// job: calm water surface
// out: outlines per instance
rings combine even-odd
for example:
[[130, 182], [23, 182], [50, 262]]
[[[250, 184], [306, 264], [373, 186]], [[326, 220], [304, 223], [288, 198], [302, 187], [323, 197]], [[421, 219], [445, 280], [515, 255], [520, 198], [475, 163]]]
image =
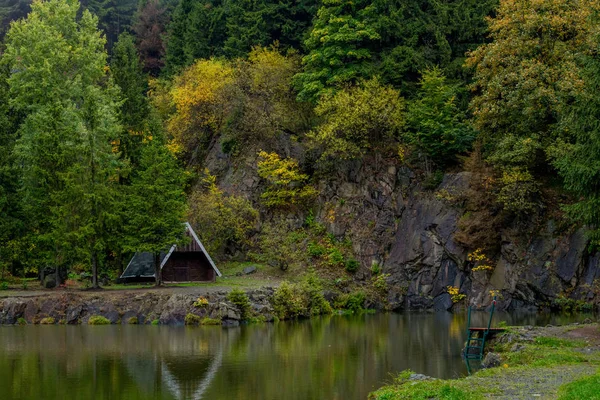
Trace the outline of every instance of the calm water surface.
[[[406, 313], [369, 315], [350, 317], [335, 316], [306, 321], [256, 325], [225, 329], [218, 327], [112, 326], [0, 326], [0, 399], [125, 399], [300, 400], [322, 399], [365, 400], [369, 392], [390, 381], [392, 375], [409, 368], [419, 373], [441, 378], [458, 377], [466, 374], [466, 368], [459, 355], [465, 338], [466, 314], [434, 313]], [[496, 322], [503, 320], [510, 324], [533, 325], [558, 324], [582, 320], [586, 316], [520, 315], [497, 314]], [[487, 314], [482, 313], [474, 316], [475, 323], [483, 324]]]

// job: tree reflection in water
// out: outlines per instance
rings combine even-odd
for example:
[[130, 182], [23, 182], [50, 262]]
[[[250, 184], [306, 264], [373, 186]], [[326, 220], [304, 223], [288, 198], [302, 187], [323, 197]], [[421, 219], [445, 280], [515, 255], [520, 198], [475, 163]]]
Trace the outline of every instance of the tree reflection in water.
[[[457, 377], [468, 373], [460, 355], [465, 338], [466, 314], [434, 313], [405, 313], [319, 318], [315, 320], [244, 326], [239, 328], [202, 327], [198, 328], [149, 326], [46, 326], [0, 327], [0, 386], [2, 399], [209, 399], [213, 400], [278, 399], [294, 400], [327, 399], [365, 399], [368, 393], [392, 379], [392, 375], [409, 368], [416, 372], [437, 377]], [[557, 320], [558, 316], [522, 315], [508, 315], [498, 313], [494, 323], [505, 320], [510, 324], [558, 324], [586, 318], [573, 316]], [[473, 324], [485, 321], [487, 313], [478, 313], [473, 316]]]

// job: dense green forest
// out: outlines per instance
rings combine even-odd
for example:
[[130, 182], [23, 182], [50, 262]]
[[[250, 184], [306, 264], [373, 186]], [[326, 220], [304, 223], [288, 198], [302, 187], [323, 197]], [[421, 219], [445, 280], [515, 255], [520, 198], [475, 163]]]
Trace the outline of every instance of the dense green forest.
[[[49, 266], [93, 272], [95, 286], [99, 270], [114, 275], [134, 250], [157, 253], [182, 238], [181, 221], [190, 220], [216, 258], [243, 257], [276, 262], [283, 269], [306, 254], [352, 273], [359, 267], [348, 242], [328, 236], [311, 212], [319, 197], [318, 184], [352, 161], [391, 158], [417, 172], [426, 186], [435, 187], [444, 171], [469, 170], [480, 178], [479, 192], [472, 195], [462, 225], [465, 247], [492, 251], [499, 238], [488, 233], [500, 225], [524, 226], [553, 212], [565, 221], [588, 225], [594, 244], [600, 240], [600, 20], [600, 1], [550, 0], [283, 0], [140, 0], [49, 0], [45, 1], [1, 0], [0, 123], [0, 267], [5, 275], [24, 276]], [[221, 187], [207, 160], [216, 150], [236, 169], [247, 168], [260, 177], [259, 193], [244, 193]], [[291, 229], [283, 223], [291, 216], [302, 218], [303, 226]], [[301, 152], [281, 146], [284, 139]]]

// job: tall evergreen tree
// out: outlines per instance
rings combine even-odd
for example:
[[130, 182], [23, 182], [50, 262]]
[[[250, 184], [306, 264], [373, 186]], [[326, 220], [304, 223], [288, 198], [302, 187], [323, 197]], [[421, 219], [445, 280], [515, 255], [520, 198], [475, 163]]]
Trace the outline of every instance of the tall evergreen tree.
[[16, 143], [19, 118], [9, 105], [9, 90], [7, 82], [9, 71], [6, 65], [0, 65], [0, 272], [0, 281], [3, 277], [5, 268], [13, 265], [17, 248], [18, 240], [22, 233], [24, 223], [19, 192], [20, 175], [14, 159], [14, 148]]
[[118, 95], [107, 76], [105, 41], [97, 26], [97, 18], [85, 10], [78, 19], [79, 3], [75, 0], [34, 1], [28, 18], [13, 24], [7, 35], [6, 50], [1, 61], [10, 68], [11, 74], [8, 80], [12, 106], [26, 116], [19, 130], [21, 136], [17, 143], [17, 152], [23, 172], [24, 207], [35, 242], [38, 266], [53, 265], [61, 268], [74, 262], [84, 262], [92, 267], [93, 285], [97, 287], [97, 269], [106, 232], [103, 225], [111, 218], [111, 203], [114, 197], [112, 171], [116, 166], [116, 158], [110, 142], [119, 134], [116, 99]]
[[185, 194], [183, 189], [184, 175], [175, 158], [164, 145], [158, 136], [147, 143], [142, 150], [140, 165], [135, 174], [127, 198], [126, 239], [126, 247], [131, 251], [148, 252], [154, 254], [155, 281], [157, 286], [162, 285], [162, 278], [160, 266], [160, 253], [167, 251], [174, 244], [181, 242], [185, 230], [183, 224], [186, 207]]
[[368, 15], [371, 11], [371, 3], [366, 0], [351, 1], [347, 0], [324, 0], [323, 5], [319, 10], [309, 37], [305, 43], [309, 54], [303, 58], [304, 71], [296, 76], [299, 89], [299, 99], [304, 100], [316, 101], [320, 96], [346, 84], [355, 82], [360, 79], [367, 79], [371, 77], [374, 71], [373, 66], [373, 54], [371, 49], [380, 36], [370, 22]]
[[121, 90], [122, 103], [120, 108], [121, 114], [122, 132], [118, 138], [118, 147], [123, 159], [136, 165], [140, 157], [140, 148], [144, 134], [148, 134], [150, 110], [147, 97], [148, 85], [148, 77], [144, 72], [135, 46], [133, 37], [127, 33], [122, 33], [114, 48], [113, 55], [111, 59], [111, 71], [115, 83]]

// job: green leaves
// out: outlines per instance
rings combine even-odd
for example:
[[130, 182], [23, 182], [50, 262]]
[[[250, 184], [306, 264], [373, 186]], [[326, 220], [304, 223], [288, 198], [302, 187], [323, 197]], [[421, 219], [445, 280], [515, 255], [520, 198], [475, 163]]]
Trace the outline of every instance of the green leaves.
[[470, 126], [466, 122], [464, 113], [456, 106], [457, 87], [449, 85], [439, 69], [435, 68], [424, 72], [417, 98], [409, 103], [407, 115], [407, 131], [402, 135], [405, 142], [433, 160], [437, 165], [442, 166], [455, 162], [457, 155], [468, 150], [475, 136]]
[[305, 42], [305, 47], [309, 50], [309, 54], [303, 58], [304, 71], [296, 76], [296, 84], [299, 90], [298, 98], [303, 101], [316, 102], [323, 94], [331, 94], [337, 89], [348, 83], [354, 83], [360, 79], [367, 79], [371, 77], [373, 70], [371, 45], [381, 37], [370, 24], [365, 14], [369, 5], [368, 1], [360, 0], [355, 2], [347, 0], [325, 0], [314, 21], [312, 30]]
[[354, 86], [350, 86], [334, 94], [325, 95], [315, 109], [317, 115], [324, 121], [307, 135], [322, 149], [322, 158], [333, 157], [344, 159], [350, 159], [360, 157], [376, 145], [385, 146], [397, 138], [405, 122], [404, 113], [404, 102], [398, 91], [390, 87], [381, 85], [378, 79], [373, 79]]

